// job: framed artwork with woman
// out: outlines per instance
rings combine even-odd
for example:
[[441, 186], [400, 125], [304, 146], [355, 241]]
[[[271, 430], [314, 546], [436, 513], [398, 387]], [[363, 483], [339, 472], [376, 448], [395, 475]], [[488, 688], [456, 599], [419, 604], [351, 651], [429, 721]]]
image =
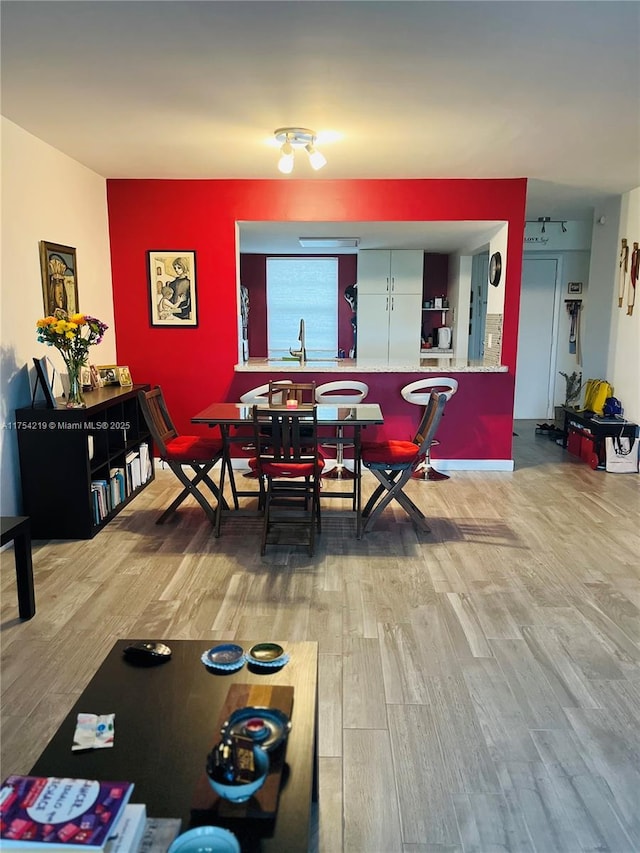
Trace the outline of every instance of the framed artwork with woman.
[[150, 326], [194, 327], [198, 325], [196, 290], [195, 252], [184, 250], [169, 251], [149, 250], [147, 254], [148, 260], [148, 274], [150, 305]]
[[40, 240], [40, 256], [45, 316], [52, 316], [57, 308], [70, 314], [79, 312], [78, 300], [77, 264], [75, 248]]

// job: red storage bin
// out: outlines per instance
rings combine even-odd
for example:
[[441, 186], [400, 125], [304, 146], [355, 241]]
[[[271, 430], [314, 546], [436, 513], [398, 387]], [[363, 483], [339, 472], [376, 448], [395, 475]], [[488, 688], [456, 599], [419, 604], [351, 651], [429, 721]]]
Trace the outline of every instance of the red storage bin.
[[572, 456], [581, 457], [582, 432], [574, 427], [570, 427], [568, 431], [567, 442], [567, 450]]
[[581, 445], [580, 454], [581, 458], [595, 470], [598, 466], [599, 462], [599, 457], [596, 448], [596, 441], [594, 436], [585, 432], [581, 437]]

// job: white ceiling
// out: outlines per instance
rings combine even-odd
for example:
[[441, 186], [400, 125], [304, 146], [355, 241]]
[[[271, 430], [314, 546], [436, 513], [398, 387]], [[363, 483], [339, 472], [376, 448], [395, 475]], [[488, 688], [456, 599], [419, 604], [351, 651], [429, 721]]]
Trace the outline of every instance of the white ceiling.
[[[640, 185], [640, 5], [636, 2], [556, 2], [412, 1], [323, 0], [141, 1], [85, 0], [2, 0], [2, 115], [105, 177], [323, 179], [374, 178], [529, 178], [527, 218], [591, 219], [598, 202]], [[274, 128], [291, 125], [315, 128], [328, 166], [315, 174], [300, 154], [293, 175], [284, 177], [276, 170], [277, 148], [270, 145]]]

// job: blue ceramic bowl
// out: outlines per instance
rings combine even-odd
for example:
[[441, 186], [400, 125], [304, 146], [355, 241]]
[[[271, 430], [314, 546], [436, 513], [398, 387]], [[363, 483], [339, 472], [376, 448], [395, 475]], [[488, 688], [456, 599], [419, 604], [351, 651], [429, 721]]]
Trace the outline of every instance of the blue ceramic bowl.
[[240, 845], [235, 835], [226, 829], [214, 826], [203, 826], [188, 830], [176, 838], [169, 848], [168, 853], [201, 853], [205, 851], [209, 853], [241, 853]]
[[218, 781], [207, 774], [208, 781], [214, 791], [221, 797], [231, 802], [238, 803], [246, 802], [264, 783], [269, 771], [269, 757], [266, 751], [259, 746], [255, 746], [253, 751], [254, 753], [254, 760], [257, 776], [255, 780], [249, 783], [241, 784], [230, 784]]

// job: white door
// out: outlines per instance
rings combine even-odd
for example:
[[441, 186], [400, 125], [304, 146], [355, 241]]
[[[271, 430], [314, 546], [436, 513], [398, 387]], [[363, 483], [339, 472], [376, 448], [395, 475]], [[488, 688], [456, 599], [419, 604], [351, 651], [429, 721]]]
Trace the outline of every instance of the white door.
[[524, 259], [523, 265], [514, 410], [514, 419], [547, 419], [553, 416], [553, 393], [555, 374], [555, 351], [554, 340], [556, 320], [556, 299], [557, 259]]

